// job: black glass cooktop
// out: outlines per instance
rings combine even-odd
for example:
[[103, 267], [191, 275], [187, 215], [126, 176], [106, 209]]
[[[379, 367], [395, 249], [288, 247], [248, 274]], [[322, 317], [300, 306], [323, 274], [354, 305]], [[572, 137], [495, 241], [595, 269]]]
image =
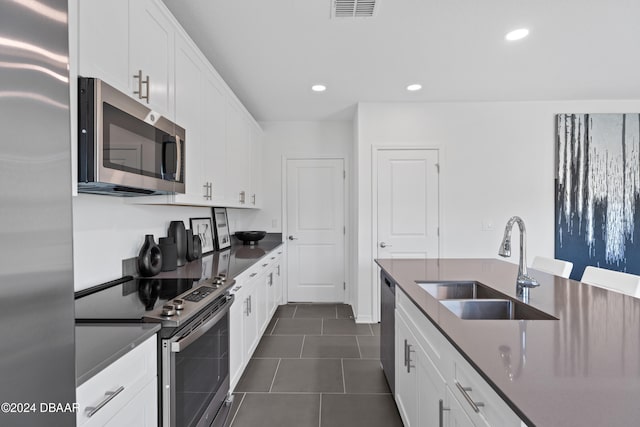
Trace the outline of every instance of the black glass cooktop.
[[161, 306], [178, 295], [198, 286], [199, 280], [181, 278], [177, 279], [165, 278], [122, 278], [124, 279], [76, 293], [75, 308], [76, 322], [81, 323], [110, 322], [141, 322], [145, 313]]

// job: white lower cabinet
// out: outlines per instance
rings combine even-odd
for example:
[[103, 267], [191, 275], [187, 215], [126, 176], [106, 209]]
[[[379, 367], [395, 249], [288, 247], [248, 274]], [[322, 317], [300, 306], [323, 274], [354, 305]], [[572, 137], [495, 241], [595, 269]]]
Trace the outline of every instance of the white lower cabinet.
[[[280, 301], [276, 296], [277, 292], [281, 292], [281, 278], [277, 273], [283, 270], [279, 267], [281, 258], [271, 255], [267, 255], [247, 270], [235, 278], [236, 284], [233, 289], [236, 298], [230, 309], [230, 376], [231, 390], [233, 390], [255, 350]], [[272, 253], [282, 252], [282, 247], [275, 249]], [[280, 291], [273, 289], [278, 286]]]
[[396, 286], [395, 346], [396, 368], [395, 399], [405, 427], [429, 427], [433, 426], [448, 427], [462, 426], [489, 427], [521, 427], [521, 420], [458, 352], [400, 289]]
[[143, 427], [157, 426], [158, 399], [157, 390], [157, 340], [155, 334], [144, 342], [124, 355], [78, 387], [76, 393], [76, 400], [79, 406], [76, 417], [78, 426], [88, 427], [101, 426], [123, 426], [127, 425]]

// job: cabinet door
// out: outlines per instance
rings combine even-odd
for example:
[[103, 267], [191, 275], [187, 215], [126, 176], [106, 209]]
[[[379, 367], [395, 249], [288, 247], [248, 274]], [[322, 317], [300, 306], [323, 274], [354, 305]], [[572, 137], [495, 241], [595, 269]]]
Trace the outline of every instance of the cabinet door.
[[440, 401], [444, 402], [446, 398], [446, 380], [438, 370], [421, 345], [411, 346], [409, 357], [416, 370], [418, 389], [418, 417], [420, 426], [438, 426], [442, 415], [440, 409]]
[[135, 426], [140, 427], [156, 427], [158, 423], [157, 392], [158, 394], [157, 383], [157, 378], [155, 378], [144, 387], [135, 397], [112, 418], [103, 426], [108, 427]]
[[[220, 84], [211, 71], [204, 72], [202, 91], [203, 95], [202, 120], [203, 135], [202, 140], [202, 162], [203, 180], [212, 184], [212, 198], [215, 203], [223, 202], [227, 197], [227, 161], [226, 154], [227, 150], [226, 141], [226, 99]], [[230, 169], [236, 168], [237, 164], [230, 164]]]
[[460, 403], [452, 393], [447, 386], [447, 405], [443, 415], [446, 421], [444, 425], [448, 427], [476, 427], [472, 421], [467, 415], [463, 409]]
[[243, 327], [244, 336], [243, 338], [244, 342], [243, 349], [246, 360], [250, 359], [257, 345], [258, 339], [258, 330], [257, 315], [259, 302], [256, 290], [257, 287], [255, 282], [248, 284], [248, 292], [245, 301], [246, 306], [245, 309], [245, 315]]
[[[246, 300], [246, 296], [242, 289], [239, 289], [235, 294], [235, 299], [230, 308], [229, 315], [229, 324], [230, 332], [229, 336], [230, 346], [230, 377], [231, 389], [234, 388], [242, 373], [244, 366], [245, 358], [244, 347], [244, 328], [245, 314], [247, 307]], [[241, 284], [235, 287], [242, 288]]]
[[262, 130], [256, 125], [251, 124], [251, 154], [252, 158], [251, 167], [251, 196], [248, 202], [251, 207], [260, 207], [262, 204], [262, 179], [263, 181], [262, 173], [263, 153]]
[[418, 397], [417, 376], [415, 370], [407, 370], [408, 345], [416, 342], [405, 320], [396, 309], [395, 324], [395, 334], [396, 338], [395, 353], [395, 362], [396, 366], [395, 375], [395, 397], [398, 409], [405, 427], [418, 427]]
[[263, 271], [259, 276], [256, 285], [256, 308], [258, 328], [259, 335], [263, 332], [266, 327], [268, 322], [269, 288], [269, 275], [267, 271]]
[[250, 206], [251, 160], [250, 138], [251, 138], [249, 125], [245, 119], [242, 112], [230, 99], [227, 103], [226, 115], [227, 125], [227, 138], [226, 143], [227, 153], [227, 164], [233, 166], [228, 170], [227, 179], [228, 190], [227, 199], [232, 206], [241, 206], [246, 207]]
[[78, 75], [86, 77], [95, 77], [103, 80], [125, 93], [130, 93], [129, 88], [130, 71], [129, 62], [129, 34], [126, 30], [129, 26], [129, 0], [77, 0], [78, 20]]
[[[165, 14], [165, 9], [153, 0], [131, 0], [130, 5], [130, 20], [129, 24], [130, 34], [130, 86], [132, 91], [136, 91], [141, 85], [143, 94], [148, 94], [148, 99], [140, 99], [140, 101], [149, 105], [151, 109], [171, 119], [174, 119], [173, 98], [173, 79], [174, 32], [172, 24]], [[140, 84], [140, 79], [133, 77], [142, 71], [142, 79], [149, 77], [148, 85]], [[119, 31], [115, 29], [111, 32]]]
[[202, 119], [202, 71], [203, 65], [197, 54], [183, 37], [177, 37], [175, 53], [175, 122], [186, 130], [185, 156], [185, 169], [186, 173], [185, 180], [186, 187], [185, 196], [176, 196], [176, 201], [186, 198], [201, 201], [207, 201], [208, 191], [202, 178], [202, 148], [203, 144]]

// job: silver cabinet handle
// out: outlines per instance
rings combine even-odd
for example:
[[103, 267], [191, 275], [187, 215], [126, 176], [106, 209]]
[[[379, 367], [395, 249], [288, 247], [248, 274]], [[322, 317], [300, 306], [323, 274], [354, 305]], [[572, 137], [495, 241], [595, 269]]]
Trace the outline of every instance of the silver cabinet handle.
[[249, 310], [249, 298], [248, 296], [245, 300], [245, 313], [247, 317], [248, 317], [250, 313]]
[[252, 297], [250, 294], [249, 299], [249, 313], [252, 313]]
[[242, 204], [246, 203], [245, 202], [245, 192], [244, 190], [239, 193], [240, 198], [239, 196], [239, 202]]
[[179, 136], [175, 134], [176, 144], [177, 145], [176, 172], [175, 177], [176, 181], [181, 181], [182, 179], [182, 166], [183, 146], [183, 142]]
[[268, 266], [268, 263], [264, 263], [263, 265], [262, 263], [262, 267], [264, 267]]
[[114, 391], [109, 391], [105, 392], [105, 398], [99, 403], [94, 407], [88, 407], [85, 409], [87, 417], [90, 418], [124, 390], [124, 386], [121, 386]]
[[294, 235], [290, 235], [289, 234], [288, 239], [292, 241], [294, 240], [298, 240], [299, 239], [293, 236]]
[[254, 277], [258, 274], [257, 273], [254, 273], [250, 274], [250, 277]]
[[206, 183], [202, 185], [205, 191], [205, 194], [203, 196], [204, 199], [208, 199], [209, 197], [209, 185], [210, 184]]
[[439, 401], [439, 427], [443, 427], [444, 425], [444, 419], [443, 415], [444, 411], [448, 411], [451, 409], [449, 408], [445, 408], [444, 406], [444, 402], [441, 398]]
[[384, 242], [380, 242], [379, 246], [381, 247], [379, 248], [383, 248], [390, 247], [393, 245], [389, 245]]
[[[139, 99], [146, 99], [146, 102], [149, 103], [149, 76], [147, 75], [145, 80], [142, 79], [142, 70], [139, 70], [138, 74], [133, 76], [134, 78], [138, 79], [138, 90], [133, 93], [138, 95]], [[142, 84], [146, 84], [147, 88], [146, 89], [146, 95], [142, 94]]]
[[416, 351], [411, 349], [411, 347], [414, 345], [408, 344], [407, 345], [407, 372], [409, 373], [411, 372], [411, 368], [415, 368], [415, 365], [411, 365], [412, 360], [411, 357], [411, 353]]
[[408, 343], [406, 338], [404, 341], [404, 365], [406, 368], [407, 364], [407, 359], [408, 361], [407, 354], [407, 347]]
[[148, 74], [145, 81], [142, 82], [145, 84], [146, 84], [146, 96], [142, 97], [145, 99], [146, 99], [146, 103], [149, 104], [150, 100], [150, 78]]
[[254, 193], [252, 196], [252, 204], [255, 205], [256, 203], [256, 196]]
[[455, 381], [456, 386], [463, 395], [472, 408], [476, 413], [480, 413], [480, 407], [484, 407], [484, 403], [482, 402], [475, 402], [469, 394], [472, 390], [472, 388], [470, 387], [464, 387], [457, 381]]
[[279, 264], [277, 267], [277, 274], [279, 278], [281, 274], [281, 267]]
[[271, 287], [273, 284], [273, 273], [270, 273], [269, 276], [269, 286]]

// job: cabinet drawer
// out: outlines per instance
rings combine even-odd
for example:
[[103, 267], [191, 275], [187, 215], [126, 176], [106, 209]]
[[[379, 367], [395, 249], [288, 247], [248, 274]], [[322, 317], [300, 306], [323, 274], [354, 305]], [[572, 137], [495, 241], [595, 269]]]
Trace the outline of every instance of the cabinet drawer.
[[[477, 426], [500, 427], [521, 427], [521, 420], [484, 380], [459, 354], [455, 359], [455, 371], [453, 384], [450, 385], [453, 393], [460, 402], [465, 411]], [[477, 404], [477, 410], [473, 408], [473, 404]]]
[[[157, 343], [156, 334], [143, 343], [126, 354], [77, 388], [77, 395], [76, 399], [79, 407], [76, 417], [78, 426], [103, 426], [123, 408], [146, 386], [157, 377]], [[153, 400], [154, 409], [157, 409], [157, 400]], [[95, 412], [90, 416], [91, 411]]]
[[453, 369], [448, 355], [453, 349], [446, 339], [432, 323], [416, 306], [400, 288], [396, 286], [396, 302], [398, 309], [402, 310], [409, 321], [411, 328], [427, 354], [439, 370], [445, 375]]

